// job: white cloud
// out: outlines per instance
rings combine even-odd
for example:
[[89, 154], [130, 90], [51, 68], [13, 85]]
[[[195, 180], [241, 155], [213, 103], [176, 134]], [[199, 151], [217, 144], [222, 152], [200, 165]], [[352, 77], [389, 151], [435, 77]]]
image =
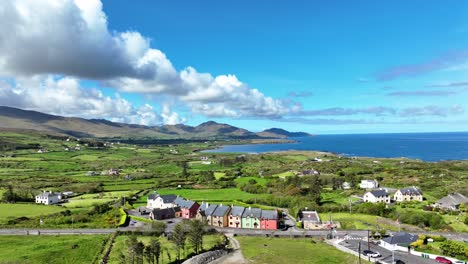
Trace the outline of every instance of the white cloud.
[[118, 94], [114, 97], [106, 96], [100, 91], [96, 89], [81, 87], [79, 82], [76, 78], [66, 77], [57, 79], [49, 76], [47, 77], [38, 77], [17, 79], [15, 85], [9, 83], [4, 81], [0, 81], [0, 105], [16, 107], [59, 115], [66, 116], [78, 116], [88, 118], [105, 118], [117, 122], [121, 122], [145, 125], [155, 125], [172, 121], [185, 122], [185, 120], [168, 109], [163, 109], [163, 113], [160, 116], [148, 103], [137, 108]]
[[[178, 72], [162, 51], [151, 48], [149, 39], [134, 31], [122, 32], [112, 32], [108, 30], [107, 19], [100, 0], [5, 0], [0, 3], [0, 16], [2, 20], [0, 27], [0, 72], [5, 76], [29, 76], [51, 74], [98, 80], [105, 84], [124, 92], [162, 95], [170, 97], [179, 103], [186, 104], [194, 112], [209, 116], [251, 116], [267, 118], [276, 118], [294, 110], [287, 102], [266, 96], [257, 89], [253, 89], [232, 75], [213, 76], [208, 73], [198, 73], [194, 68], [190, 67]], [[181, 118], [170, 115], [165, 118], [171, 122]], [[75, 92], [71, 88], [69, 93]]]

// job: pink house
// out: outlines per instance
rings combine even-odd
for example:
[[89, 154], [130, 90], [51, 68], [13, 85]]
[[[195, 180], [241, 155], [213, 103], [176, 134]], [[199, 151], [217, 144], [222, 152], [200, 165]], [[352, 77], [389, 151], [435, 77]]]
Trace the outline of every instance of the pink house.
[[181, 208], [182, 218], [187, 219], [195, 218], [197, 214], [198, 210], [200, 206], [197, 202], [183, 199], [184, 198], [178, 197], [175, 200], [175, 204], [176, 204]]
[[262, 210], [260, 221], [260, 227], [261, 229], [272, 230], [276, 230], [278, 227], [278, 212], [275, 210]]

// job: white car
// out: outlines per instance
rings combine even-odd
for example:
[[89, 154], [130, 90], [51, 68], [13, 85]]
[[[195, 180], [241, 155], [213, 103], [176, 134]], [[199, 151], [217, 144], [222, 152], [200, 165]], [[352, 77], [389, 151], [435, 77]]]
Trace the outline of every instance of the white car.
[[374, 258], [378, 258], [382, 256], [379, 252], [375, 251], [377, 252], [374, 252], [367, 255], [371, 257]]

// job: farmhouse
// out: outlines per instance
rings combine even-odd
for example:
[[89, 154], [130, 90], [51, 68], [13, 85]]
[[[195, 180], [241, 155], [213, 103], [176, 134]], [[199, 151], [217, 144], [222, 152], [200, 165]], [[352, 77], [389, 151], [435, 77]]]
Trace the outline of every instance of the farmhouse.
[[245, 209], [244, 207], [238, 206], [232, 206], [229, 215], [229, 222], [228, 226], [234, 228], [241, 228], [242, 222], [242, 215]]
[[261, 216], [261, 212], [262, 210], [257, 208], [253, 208], [249, 207], [250, 208], [245, 209], [243, 214], [242, 215], [242, 228], [249, 228], [260, 229], [261, 225], [260, 220]]
[[118, 169], [112, 168], [108, 170], [108, 175], [111, 176], [118, 176], [120, 174], [120, 170]]
[[378, 181], [374, 179], [375, 180], [362, 180], [359, 186], [360, 186], [361, 189], [371, 189], [378, 188], [379, 186]]
[[317, 211], [302, 211], [297, 215], [299, 215], [299, 219], [302, 223], [304, 229], [319, 229], [320, 227], [321, 222], [318, 214]]
[[413, 186], [413, 187], [404, 188], [397, 191], [394, 195], [394, 200], [398, 202], [409, 201], [423, 201], [423, 195], [420, 189], [416, 187]]
[[223, 227], [227, 227], [228, 225], [228, 214], [230, 210], [230, 207], [228, 206], [223, 206], [221, 203], [215, 210], [212, 215], [212, 226]]
[[305, 170], [301, 172], [300, 172], [298, 176], [300, 177], [314, 175], [320, 175], [320, 173], [316, 170], [313, 169], [309, 170]]
[[163, 195], [159, 195], [155, 190], [152, 194], [148, 195], [147, 200], [147, 208], [154, 209], [162, 209], [176, 207], [175, 201], [177, 197], [177, 196], [173, 194]]
[[276, 230], [278, 227], [278, 212], [275, 210], [262, 210], [261, 213], [261, 229], [272, 230]]
[[386, 203], [390, 203], [390, 196], [388, 192], [384, 189], [379, 189], [375, 190], [365, 193], [363, 197], [364, 202], [376, 203], [381, 202]]
[[182, 197], [178, 197], [178, 195], [174, 201], [174, 202], [177, 206], [181, 208], [182, 216], [182, 218], [186, 219], [190, 219], [195, 217], [198, 211], [198, 209], [200, 206], [197, 202], [183, 199]]
[[152, 220], [161, 220], [175, 218], [179, 215], [180, 215], [181, 209], [178, 207], [171, 207], [173, 208], [156, 209], [152, 209], [149, 215], [149, 218]]
[[381, 240], [381, 246], [389, 250], [404, 249], [407, 247], [412, 243], [418, 240], [418, 235], [415, 235], [404, 232], [398, 232], [393, 235], [394, 236], [387, 237]]
[[212, 225], [212, 215], [218, 205], [214, 204], [205, 203], [203, 202], [200, 206], [196, 215], [196, 219], [197, 219], [208, 225]]
[[468, 198], [465, 196], [459, 193], [452, 193], [448, 195], [435, 202], [434, 207], [436, 207], [448, 210], [452, 210], [454, 211], [459, 210], [460, 205], [463, 204], [468, 204]]
[[35, 202], [39, 204], [47, 204], [45, 205], [57, 204], [61, 202], [62, 198], [62, 197], [61, 193], [56, 193], [49, 191], [47, 191], [40, 194], [35, 197]]

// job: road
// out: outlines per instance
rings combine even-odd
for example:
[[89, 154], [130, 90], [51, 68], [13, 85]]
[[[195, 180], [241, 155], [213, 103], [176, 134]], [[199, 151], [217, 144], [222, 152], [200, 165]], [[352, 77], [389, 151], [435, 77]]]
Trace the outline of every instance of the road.
[[[408, 264], [437, 264], [436, 260], [426, 259], [413, 255], [403, 252], [398, 251], [394, 251], [394, 258], [399, 259], [403, 261]], [[392, 253], [391, 251], [379, 246], [372, 243], [368, 243], [365, 241], [361, 241], [361, 252], [368, 249], [368, 245], [372, 251], [376, 252], [377, 251], [383, 256], [376, 259], [383, 261], [387, 263], [392, 263]], [[338, 244], [343, 246], [356, 252], [359, 252], [358, 247], [359, 249], [359, 240], [346, 240]], [[362, 256], [363, 259], [369, 259], [366, 256]]]

